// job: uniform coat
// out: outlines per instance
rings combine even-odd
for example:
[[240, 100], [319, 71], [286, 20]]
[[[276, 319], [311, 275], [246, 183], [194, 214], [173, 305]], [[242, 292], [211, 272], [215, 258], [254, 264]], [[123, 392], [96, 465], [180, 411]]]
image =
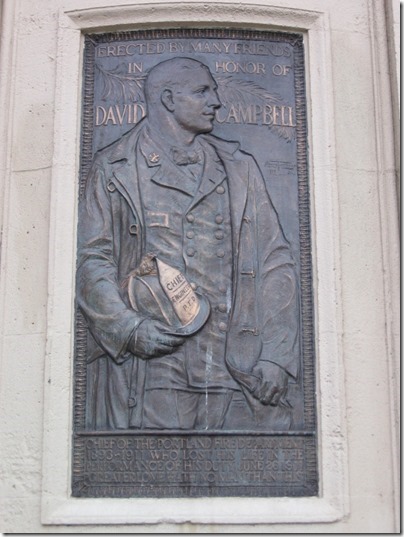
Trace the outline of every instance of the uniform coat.
[[[129, 304], [125, 284], [130, 273], [139, 263], [144, 252], [144, 225], [136, 159], [136, 150], [140, 133], [148, 126], [146, 119], [114, 143], [97, 153], [87, 179], [85, 193], [80, 205], [78, 251], [77, 302], [89, 326], [88, 347], [88, 394], [87, 427], [99, 429], [142, 427], [142, 400], [145, 377], [145, 361], [134, 357], [126, 348], [142, 318]], [[297, 278], [289, 245], [284, 236], [275, 210], [268, 195], [262, 175], [252, 156], [240, 150], [237, 143], [225, 141], [211, 135], [199, 135], [215, 150], [223, 165], [228, 178], [232, 232], [233, 260], [233, 294], [227, 338], [225, 358], [229, 370], [242, 387], [249, 404], [261, 413], [263, 405], [249, 393], [258, 379], [252, 370], [259, 363], [272, 362], [284, 369], [292, 377], [297, 378], [299, 367], [299, 308]]]

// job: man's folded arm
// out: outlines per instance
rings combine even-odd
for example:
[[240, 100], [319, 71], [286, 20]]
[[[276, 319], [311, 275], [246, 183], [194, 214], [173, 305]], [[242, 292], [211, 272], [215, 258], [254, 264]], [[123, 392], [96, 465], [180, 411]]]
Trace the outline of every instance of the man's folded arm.
[[79, 240], [77, 280], [77, 301], [87, 321], [93, 337], [111, 358], [119, 364], [128, 358], [127, 347], [136, 329], [144, 318], [130, 308], [123, 298], [124, 290], [119, 287], [117, 262], [114, 256], [112, 211], [110, 196], [107, 190], [105, 175], [102, 167], [95, 161], [88, 176], [85, 197], [81, 203], [79, 216], [81, 232]]

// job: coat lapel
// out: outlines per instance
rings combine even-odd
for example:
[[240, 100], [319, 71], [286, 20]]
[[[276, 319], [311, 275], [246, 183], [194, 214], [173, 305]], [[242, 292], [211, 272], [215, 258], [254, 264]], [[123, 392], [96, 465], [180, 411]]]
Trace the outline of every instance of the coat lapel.
[[138, 183], [138, 178], [136, 162], [136, 149], [139, 138], [144, 128], [143, 120], [140, 124], [120, 138], [118, 143], [114, 145], [108, 160], [115, 180], [114, 182], [117, 188], [127, 201], [137, 219], [142, 223], [142, 217], [140, 209], [141, 205]]
[[205, 159], [203, 172], [200, 184], [190, 208], [191, 209], [199, 203], [204, 198], [212, 192], [217, 186], [221, 184], [226, 177], [226, 173], [218, 155], [208, 144], [204, 149]]
[[144, 158], [150, 173], [150, 180], [159, 185], [168, 188], [174, 189], [183, 192], [189, 196], [193, 196], [193, 189], [190, 183], [191, 179], [182, 171], [180, 166], [176, 166], [169, 158], [161, 143], [151, 135], [147, 127], [142, 133], [139, 140], [139, 152]]
[[164, 187], [174, 189], [184, 193], [189, 196], [193, 196], [192, 189], [190, 183], [191, 179], [187, 175], [183, 173], [181, 169], [170, 162], [166, 156], [162, 163], [151, 177], [151, 181]]
[[142, 218], [141, 211], [139, 211], [141, 204], [140, 195], [138, 185], [136, 165], [128, 161], [121, 164], [122, 165], [113, 170], [113, 174], [116, 180], [116, 187], [124, 197], [128, 203], [136, 217], [142, 222]]

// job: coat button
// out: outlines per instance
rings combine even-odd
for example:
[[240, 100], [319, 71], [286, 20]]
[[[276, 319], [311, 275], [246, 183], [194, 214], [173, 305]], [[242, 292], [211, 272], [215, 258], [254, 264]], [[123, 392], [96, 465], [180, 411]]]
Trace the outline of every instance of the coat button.
[[196, 252], [194, 248], [187, 248], [186, 253], [189, 257], [193, 257], [194, 256]]
[[226, 304], [222, 303], [218, 305], [218, 308], [219, 312], [224, 313], [228, 312], [227, 311], [227, 307]]
[[220, 185], [216, 188], [216, 192], [219, 194], [223, 194], [225, 192], [225, 188], [221, 185]]
[[218, 256], [216, 257], [223, 258], [225, 255], [225, 251], [221, 249], [219, 249], [216, 254]]
[[187, 238], [192, 239], [194, 238], [195, 234], [193, 231], [188, 231], [186, 234]]
[[195, 282], [191, 282], [190, 285], [193, 290], [196, 290], [197, 288], [197, 284]]
[[137, 235], [138, 233], [138, 225], [136, 224], [132, 224], [129, 229], [129, 233], [132, 235]]
[[219, 215], [218, 214], [215, 218], [215, 222], [218, 224], [222, 224], [223, 222], [223, 216]]
[[186, 218], [188, 222], [193, 223], [195, 219], [194, 215], [191, 213], [187, 215]]
[[115, 184], [112, 181], [108, 183], [107, 188], [109, 192], [113, 192], [117, 189], [116, 188]]
[[221, 232], [220, 230], [215, 232], [215, 238], [219, 240], [223, 239], [224, 238], [224, 234], [222, 230]]
[[227, 324], [224, 322], [220, 322], [218, 326], [220, 331], [225, 332], [227, 329]]

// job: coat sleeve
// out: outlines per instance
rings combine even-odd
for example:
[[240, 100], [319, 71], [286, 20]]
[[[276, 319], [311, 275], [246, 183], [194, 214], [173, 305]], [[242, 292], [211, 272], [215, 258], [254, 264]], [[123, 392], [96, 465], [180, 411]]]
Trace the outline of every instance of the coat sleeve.
[[257, 270], [258, 295], [257, 300], [258, 315], [262, 345], [259, 362], [270, 361], [285, 369], [292, 377], [297, 378], [299, 367], [299, 326], [300, 314], [298, 284], [295, 263], [292, 257], [290, 246], [283, 233], [278, 216], [272, 204], [261, 173], [253, 158], [250, 162], [250, 184], [254, 184], [254, 190], [256, 214], [256, 242], [258, 263]]
[[96, 158], [89, 173], [84, 197], [81, 201], [79, 212], [79, 223], [77, 285], [77, 301], [88, 323], [91, 334], [99, 346], [117, 363], [122, 363], [130, 356], [126, 351], [129, 340], [142, 319], [135, 311], [131, 310], [123, 299], [123, 295], [118, 280], [118, 262], [115, 255], [113, 221], [113, 215], [110, 194], [107, 188], [107, 180], [104, 168], [99, 158]]

